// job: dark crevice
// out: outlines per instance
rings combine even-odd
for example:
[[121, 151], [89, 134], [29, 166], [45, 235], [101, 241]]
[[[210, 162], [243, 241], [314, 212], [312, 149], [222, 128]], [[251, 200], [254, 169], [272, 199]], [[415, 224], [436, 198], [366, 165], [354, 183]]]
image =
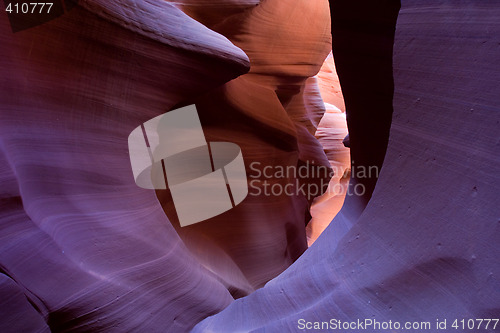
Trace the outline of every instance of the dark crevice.
[[[394, 39], [398, 14], [401, 4], [399, 0], [386, 0], [380, 1], [364, 0], [360, 1], [342, 0], [330, 0], [330, 6], [332, 22], [332, 45], [335, 63], [345, 101], [347, 122], [349, 133], [349, 143], [353, 170], [367, 170], [371, 167], [381, 168], [387, 148], [391, 123], [392, 119], [394, 86], [392, 62]], [[360, 183], [365, 190], [364, 196], [349, 200], [362, 200], [362, 210], [371, 197], [377, 181], [377, 177], [357, 177], [356, 172], [352, 172], [350, 187]], [[360, 207], [359, 203], [355, 206]]]

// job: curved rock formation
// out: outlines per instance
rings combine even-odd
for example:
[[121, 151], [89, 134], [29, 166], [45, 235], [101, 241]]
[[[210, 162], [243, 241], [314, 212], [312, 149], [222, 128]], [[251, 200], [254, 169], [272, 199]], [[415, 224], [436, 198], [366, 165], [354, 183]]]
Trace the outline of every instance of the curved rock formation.
[[[249, 72], [215, 89], [195, 100], [208, 141], [233, 141], [242, 148], [250, 186], [249, 196], [234, 209], [204, 222], [180, 228], [168, 190], [156, 192], [170, 220], [185, 243], [198, 260], [215, 273], [235, 297], [247, 295], [281, 273], [307, 249], [305, 225], [310, 219], [309, 210], [310, 203], [325, 190], [331, 177], [328, 172], [317, 177], [313, 170], [327, 169], [329, 162], [314, 135], [325, 108], [316, 82], [308, 82], [309, 77], [317, 74], [330, 49], [328, 5], [327, 1], [268, 0], [239, 14], [235, 14], [210, 27], [230, 39], [249, 56], [251, 67]], [[282, 177], [276, 174], [280, 169], [303, 170], [304, 177]], [[205, 21], [201, 14], [211, 15], [211, 11], [198, 10], [196, 16]], [[298, 191], [301, 185], [312, 190], [304, 195]], [[290, 194], [285, 193], [285, 188], [289, 183], [295, 187], [288, 187]], [[307, 44], [307, 52], [302, 51]]]
[[[269, 166], [304, 166], [309, 169], [329, 166], [323, 150], [313, 135], [325, 109], [315, 87], [306, 92], [306, 79], [317, 73], [330, 48], [327, 3], [268, 1], [257, 8], [255, 2], [194, 2], [130, 1], [85, 1], [63, 16], [34, 28], [13, 34], [6, 20], [2, 20], [2, 86], [0, 119], [1, 193], [1, 238], [0, 253], [2, 312], [0, 331], [22, 330], [83, 331], [187, 331], [203, 318], [221, 310], [236, 297], [248, 294], [287, 268], [307, 247], [305, 231], [310, 203], [322, 190], [309, 197], [302, 195], [255, 195], [229, 213], [192, 227], [178, 228], [174, 214], [166, 218], [153, 192], [138, 188], [133, 181], [127, 148], [127, 135], [142, 123], [179, 105], [197, 103], [207, 139], [237, 142], [242, 147], [248, 169], [253, 161], [260, 164], [255, 170]], [[167, 212], [171, 202], [166, 191], [158, 195]], [[284, 187], [291, 179], [273, 177], [270, 182]], [[241, 48], [250, 55], [252, 66], [250, 74], [231, 80], [249, 71], [249, 60]], [[316, 181], [306, 176], [297, 180], [306, 184]], [[303, 25], [319, 17], [307, 31]], [[239, 48], [215, 30], [226, 34]], [[303, 53], [301, 45], [306, 43], [310, 49]], [[33, 319], [19, 323], [19, 316]], [[209, 29], [194, 18], [214, 28]]]
[[328, 187], [323, 195], [315, 199], [311, 207], [311, 219], [306, 229], [309, 247], [313, 243], [330, 223], [340, 210], [343, 205], [348, 186], [351, 166], [350, 165], [350, 151], [344, 146], [343, 141], [348, 132], [346, 122], [345, 107], [338, 77], [336, 73], [332, 53], [330, 53], [324, 62], [320, 71], [316, 77], [308, 79], [309, 82], [318, 83], [320, 90], [321, 97], [324, 102], [326, 110], [321, 120], [318, 125], [315, 135], [318, 140], [324, 149], [333, 171], [333, 176], [330, 181]]
[[[199, 323], [194, 332], [275, 331], [300, 331], [301, 318], [310, 323], [337, 320], [344, 322], [372, 319], [382, 322], [412, 322], [429, 321], [434, 326], [428, 331], [436, 331], [436, 319], [447, 320], [449, 332], [455, 319], [498, 318], [500, 314], [499, 266], [500, 214], [499, 187], [500, 153], [499, 114], [500, 94], [494, 93], [500, 78], [500, 71], [497, 64], [500, 27], [497, 19], [500, 9], [497, 2], [450, 1], [434, 2], [404, 1], [398, 20], [394, 52], [394, 70], [395, 84], [394, 113], [389, 145], [377, 185], [366, 208], [362, 204], [354, 214], [350, 203], [356, 198], [348, 196], [342, 210], [310, 249], [282, 274], [248, 297], [234, 302], [222, 312]], [[379, 98], [390, 95], [390, 87], [368, 76], [363, 83], [342, 85], [347, 109], [361, 114], [348, 117], [352, 147], [361, 151], [375, 144], [382, 149], [386, 126], [359, 133], [361, 127], [372, 126], [388, 119], [388, 115], [378, 114], [383, 106], [355, 94], [363, 91], [369, 96], [380, 94]], [[348, 1], [338, 1], [336, 17], [360, 12], [362, 29], [355, 30], [362, 42], [373, 38], [373, 32], [390, 31], [390, 25], [385, 26], [388, 12], [393, 17], [399, 6], [397, 1], [363, 2], [370, 13], [366, 16]], [[349, 63], [349, 54], [361, 51], [389, 54], [390, 43], [385, 50], [377, 50], [379, 43], [367, 44], [356, 47], [346, 47], [343, 51], [346, 61], [336, 59], [338, 71], [346, 77], [362, 73], [350, 71], [356, 66]], [[352, 31], [343, 27], [333, 25], [333, 34], [348, 36]], [[379, 69], [388, 69], [389, 63], [370, 69], [388, 78]], [[378, 65], [378, 61], [386, 62], [387, 58], [370, 59], [368, 64]], [[348, 103], [349, 96], [360, 98], [359, 105]], [[339, 330], [343, 332], [360, 332], [356, 327]], [[362, 121], [378, 117], [377, 122], [367, 124]], [[389, 331], [371, 327], [368, 331]], [[380, 23], [388, 29], [372, 27]], [[495, 331], [492, 326], [487, 329], [483, 331]], [[369, 33], [363, 37], [363, 28]]]
[[[227, 289], [192, 257], [165, 216], [153, 193], [135, 186], [131, 172], [126, 139], [135, 127], [173, 107], [181, 101], [201, 94], [248, 71], [249, 65], [246, 55], [225, 38], [193, 20], [172, 5], [162, 2], [103, 2], [87, 1], [81, 3], [93, 12], [78, 6], [64, 16], [37, 27], [13, 34], [4, 15], [1, 21], [1, 47], [2, 89], [0, 107], [0, 272], [1, 310], [0, 331], [73, 331], [165, 331], [186, 331], [209, 314], [218, 312], [233, 300]], [[173, 20], [182, 23], [182, 28], [167, 23]]]
[[[292, 181], [322, 190], [326, 176], [266, 177], [263, 167], [301, 167], [311, 173], [327, 166], [350, 165], [341, 142], [346, 133], [339, 92], [329, 64], [315, 77], [330, 49], [328, 4], [326, 0], [204, 1], [109, 1], [85, 0], [63, 16], [32, 29], [12, 33], [6, 15], [0, 21], [0, 66], [2, 70], [0, 107], [0, 332], [27, 332], [175, 332], [300, 331], [302, 322], [375, 320], [406, 322], [447, 320], [449, 328], [454, 319], [499, 318], [500, 234], [500, 133], [499, 55], [500, 7], [496, 1], [404, 0], [398, 17], [399, 1], [331, 0], [334, 56], [344, 98], [350, 136], [352, 177], [342, 209], [308, 250], [306, 240], [310, 204], [315, 202], [309, 236], [314, 240], [335, 210], [326, 196], [306, 195], [253, 195], [227, 214], [182, 229], [178, 226], [168, 191], [147, 191], [135, 186], [126, 143], [129, 133], [146, 121], [178, 106], [196, 103], [207, 141], [232, 141], [242, 148], [250, 180], [259, 180], [251, 191], [264, 190], [263, 179], [283, 187]], [[383, 166], [377, 181], [361, 169]], [[348, 195], [358, 186], [366, 191], [361, 195]]]

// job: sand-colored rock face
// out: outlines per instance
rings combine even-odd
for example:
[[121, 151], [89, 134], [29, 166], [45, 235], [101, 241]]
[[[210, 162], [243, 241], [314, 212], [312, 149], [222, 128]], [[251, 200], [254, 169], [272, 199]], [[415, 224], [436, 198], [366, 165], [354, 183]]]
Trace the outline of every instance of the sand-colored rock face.
[[326, 228], [341, 209], [347, 192], [350, 173], [351, 168], [350, 163], [349, 149], [344, 146], [342, 142], [347, 133], [347, 128], [345, 114], [331, 104], [327, 104], [327, 109], [317, 129], [316, 136], [325, 149], [326, 154], [328, 158], [334, 174], [324, 194], [315, 199], [311, 207], [311, 219], [306, 229], [309, 247], [314, 243], [314, 242]]
[[201, 23], [212, 29], [218, 24], [226, 20], [231, 16], [239, 14], [256, 6], [262, 1], [260, 0], [217, 0], [213, 1], [209, 0], [168, 0], [168, 2], [176, 6], [185, 13]]
[[319, 73], [315, 77], [308, 79], [312, 87], [316, 87], [316, 82], [319, 87], [321, 97], [325, 104], [326, 111], [317, 127], [315, 136], [323, 147], [333, 171], [333, 176], [329, 183], [328, 188], [322, 196], [316, 198], [311, 207], [311, 219], [306, 229], [309, 247], [315, 241], [341, 209], [347, 192], [351, 166], [350, 163], [350, 150], [344, 146], [343, 141], [348, 132], [345, 113], [340, 109], [345, 109], [344, 102], [338, 77], [336, 73], [332, 54], [330, 53], [324, 62]]
[[[231, 211], [202, 223], [186, 227], [179, 226], [168, 191], [157, 191], [158, 196], [169, 218], [188, 247], [202, 263], [219, 277], [236, 298], [250, 293], [283, 271], [307, 249], [305, 225], [310, 220], [309, 207], [314, 198], [322, 193], [330, 181], [329, 173], [318, 177], [307, 175], [302, 180], [276, 176], [276, 169], [301, 167], [311, 173], [313, 169], [329, 167], [329, 162], [314, 135], [325, 109], [317, 83], [307, 79], [318, 73], [330, 49], [328, 5], [326, 1], [296, 1], [270, 0], [232, 16], [211, 27], [225, 36], [249, 55], [251, 66], [249, 73], [239, 77], [195, 100], [208, 141], [233, 141], [242, 148], [249, 177], [250, 193], [246, 200]], [[283, 190], [287, 184], [314, 186], [311, 196], [305, 198], [300, 192], [287, 195]]]
[[332, 105], [339, 109], [343, 112], [345, 112], [345, 105], [338, 76], [336, 72], [335, 63], [333, 59], [333, 55], [334, 54], [330, 53], [323, 63], [323, 64], [317, 76], [321, 94], [321, 96], [324, 102]]

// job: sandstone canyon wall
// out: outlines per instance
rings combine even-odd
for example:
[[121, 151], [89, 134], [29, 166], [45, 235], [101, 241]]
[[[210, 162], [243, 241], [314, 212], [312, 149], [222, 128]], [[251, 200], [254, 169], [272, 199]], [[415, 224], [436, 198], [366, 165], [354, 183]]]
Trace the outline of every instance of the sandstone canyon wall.
[[[222, 312], [201, 322], [194, 332], [269, 331], [273, 332], [300, 331], [299, 321], [320, 322], [336, 319], [348, 322], [367, 319], [404, 322], [448, 320], [447, 332], [456, 331], [451, 325], [455, 319], [498, 318], [500, 314], [499, 248], [500, 234], [500, 178], [500, 96], [499, 92], [500, 26], [497, 19], [500, 9], [497, 1], [403, 1], [397, 22], [394, 49], [394, 112], [387, 151], [379, 179], [367, 207], [359, 198], [347, 197], [344, 207], [317, 241], [285, 272], [243, 300], [237, 300]], [[366, 159], [364, 148], [378, 145], [377, 151], [382, 151], [391, 107], [387, 102], [384, 115], [378, 100], [390, 94], [390, 89], [372, 75], [391, 77], [378, 71], [388, 67], [386, 55], [366, 61], [377, 68], [366, 68], [364, 64], [357, 64], [370, 74], [362, 83], [342, 86], [351, 128], [351, 150], [357, 148]], [[352, 9], [356, 6], [347, 1], [333, 1], [332, 10], [340, 10], [331, 17], [358, 15], [360, 26], [356, 30], [337, 31], [333, 21], [334, 49], [335, 56], [335, 33], [357, 35], [363, 41], [372, 40], [387, 22], [387, 14], [393, 18], [399, 6], [398, 1], [364, 2], [368, 11]], [[347, 62], [336, 60], [340, 78], [364, 74], [350, 71], [349, 54], [355, 57], [381, 54], [380, 42], [343, 49]], [[355, 115], [349, 114], [349, 96], [359, 99]], [[366, 331], [388, 332], [392, 330], [373, 328]], [[417, 332], [437, 332], [436, 326], [429, 330], [413, 330]], [[339, 330], [343, 332], [361, 332], [357, 328]], [[369, 130], [354, 135], [354, 128]], [[363, 98], [377, 93], [379, 99]], [[499, 327], [486, 329], [481, 331], [498, 331]]]
[[[187, 331], [202, 319], [223, 309], [236, 297], [247, 295], [283, 271], [307, 249], [305, 225], [310, 220], [309, 207], [314, 198], [301, 195], [249, 196], [241, 206], [210, 221], [181, 229], [171, 211], [168, 193], [144, 190], [137, 187], [132, 176], [127, 146], [128, 134], [143, 122], [181, 105], [196, 103], [208, 140], [236, 142], [242, 148], [246, 163], [258, 162], [260, 166], [327, 167], [329, 163], [314, 134], [325, 109], [316, 83], [305, 82], [318, 72], [330, 49], [328, 2], [269, 1], [256, 7], [259, 2], [205, 2], [80, 1], [79, 5], [59, 18], [33, 28], [12, 33], [6, 15], [2, 15], [2, 83], [0, 127], [1, 157], [1, 236], [2, 310], [0, 331]], [[287, 183], [289, 179], [269, 179], [273, 182]], [[305, 178], [298, 181], [308, 183], [316, 180]]]
[[[426, 321], [500, 317], [500, 243], [500, 68], [500, 6], [497, 1], [401, 1], [388, 0], [370, 1], [324, 0], [112, 1], [86, 0], [61, 17], [34, 28], [12, 33], [6, 14], [1, 16], [0, 178], [0, 332], [297, 332], [299, 319], [324, 322], [334, 318], [346, 321], [368, 318], [398, 321]], [[195, 103], [208, 140], [236, 142], [242, 149], [249, 177], [252, 161], [262, 166], [306, 167], [310, 171], [327, 165], [338, 171], [363, 166], [382, 166], [379, 179], [352, 176], [349, 187], [361, 184], [368, 190], [361, 196], [320, 196], [330, 177], [304, 177], [297, 184], [316, 185], [323, 190], [312, 196], [294, 195], [250, 196], [232, 211], [191, 227], [180, 227], [168, 191], [145, 191], [134, 184], [127, 148], [128, 133], [144, 122], [177, 107]], [[348, 192], [347, 179], [337, 172], [329, 185], [339, 183]], [[351, 150], [340, 145], [347, 132], [344, 111], [347, 115]], [[330, 16], [332, 25], [334, 66], [331, 55]], [[292, 180], [272, 178], [271, 183], [284, 184]], [[339, 75], [342, 93], [333, 71], [334, 67]]]

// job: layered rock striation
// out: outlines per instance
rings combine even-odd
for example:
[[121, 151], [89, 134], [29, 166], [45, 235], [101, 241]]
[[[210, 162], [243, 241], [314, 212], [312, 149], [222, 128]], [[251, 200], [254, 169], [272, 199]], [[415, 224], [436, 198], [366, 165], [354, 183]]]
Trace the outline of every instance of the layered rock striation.
[[[499, 209], [500, 123], [498, 84], [500, 77], [498, 65], [500, 26], [496, 19], [500, 13], [497, 2], [403, 1], [396, 25], [397, 1], [351, 3], [347, 1], [334, 1], [332, 17], [356, 18], [357, 25], [333, 24], [334, 54], [346, 103], [353, 163], [384, 163], [369, 202], [348, 196], [342, 209], [314, 244], [286, 271], [250, 296], [234, 302], [222, 312], [203, 321], [195, 328], [194, 332], [275, 331], [298, 331], [317, 322], [355, 322], [366, 319], [404, 323], [447, 321], [449, 330], [455, 319], [498, 318], [500, 311], [498, 244], [500, 237]], [[394, 112], [390, 126], [392, 74], [390, 60], [392, 45], [389, 37], [396, 26], [393, 63], [394, 91]], [[342, 332], [358, 332], [362, 330], [356, 326]], [[383, 154], [387, 137], [389, 141], [385, 160]], [[350, 81], [357, 77], [363, 81], [358, 83]], [[387, 331], [370, 326], [372, 331]], [[386, 42], [369, 42], [379, 38]], [[350, 41], [349, 35], [358, 37]]]

